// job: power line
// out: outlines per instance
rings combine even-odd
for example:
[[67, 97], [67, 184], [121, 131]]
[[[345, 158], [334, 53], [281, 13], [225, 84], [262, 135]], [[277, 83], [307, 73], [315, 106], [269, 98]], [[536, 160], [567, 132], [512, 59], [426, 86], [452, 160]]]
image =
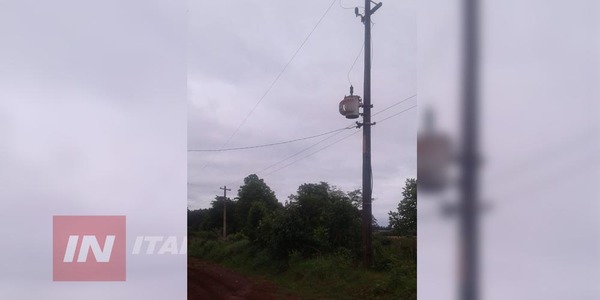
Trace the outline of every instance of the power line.
[[[335, 141], [336, 142], [334, 142], [323, 147], [318, 150], [313, 152], [294, 161], [268, 173], [262, 176], [266, 176], [276, 172], [285, 168], [293, 164], [311, 156], [332, 146], [360, 132], [361, 131], [357, 131], [355, 132]], [[400, 112], [390, 116], [380, 121], [377, 122], [380, 123], [386, 120], [397, 116], [418, 106], [416, 105], [413, 106], [408, 108]], [[276, 163], [279, 164], [280, 162]]]
[[[277, 162], [268, 166], [268, 167], [262, 169], [255, 173], [261, 173], [292, 158], [308, 150], [337, 135], [341, 133], [343, 131], [340, 131], [336, 133], [323, 139], [289, 156], [284, 159]], [[352, 127], [355, 124], [351, 124]]]
[[410, 107], [397, 113], [383, 119], [379, 121], [377, 121], [377, 123], [381, 123], [389, 119], [399, 115], [403, 113], [416, 107], [418, 106], [416, 105], [414, 105]]
[[[339, 134], [342, 131], [340, 131], [317, 142], [281, 160], [264, 168], [257, 172], [255, 173], [261, 173], [294, 157], [295, 157], [300, 154], [306, 152], [306, 151]], [[374, 116], [383, 112], [402, 103], [407, 101], [416, 96], [418, 95], [416, 94], [413, 95], [408, 97], [404, 99], [373, 114], [373, 116]], [[356, 124], [354, 123], [350, 123], [349, 126], [353, 126]]]
[[[360, 50], [350, 68], [347, 74], [347, 78], [350, 85], [353, 85], [350, 79], [350, 74], [353, 68], [360, 56], [364, 49], [364, 44], [363, 44]], [[371, 61], [373, 57], [373, 43], [371, 43]], [[374, 28], [375, 23], [373, 22], [371, 22]], [[348, 9], [352, 9], [350, 8], [343, 7], [341, 8]], [[340, 7], [341, 5], [341, 0], [340, 1]]]
[[[344, 131], [338, 131], [338, 132], [332, 134], [332, 135], [328, 136], [305, 148], [289, 156], [270, 165], [258, 171], [254, 172], [254, 174], [260, 174], [265, 171], [274, 167], [292, 158], [297, 156], [302, 153], [303, 153], [312, 148], [339, 134], [343, 132]], [[349, 129], [354, 127], [355, 125], [354, 123], [350, 123], [348, 127]], [[231, 182], [230, 185], [235, 183]]]
[[[337, 132], [345, 130], [350, 129], [354, 127], [354, 123], [346, 127], [341, 128], [310, 136], [295, 139], [287, 141], [265, 144], [252, 146], [236, 147], [232, 148], [212, 149], [188, 149], [187, 152], [220, 152], [240, 150], [244, 150], [260, 148], [282, 145], [315, 138]], [[376, 115], [385, 111], [395, 106], [407, 101], [416, 96], [416, 94], [389, 106], [372, 115]], [[378, 121], [382, 122], [388, 118]]]
[[[303, 41], [294, 53], [275, 78], [265, 92], [245, 117], [226, 141], [220, 148], [224, 148], [239, 131], [242, 126], [244, 125], [247, 120], [253, 113], [258, 106], [264, 99], [278, 81], [287, 68], [291, 63], [319, 25], [334, 4], [335, 4], [336, 0], [333, 0], [329, 6], [322, 15], [318, 21], [312, 29], [308, 35]], [[205, 164], [201, 169], [207, 165]]]
[[306, 140], [326, 135], [345, 130], [353, 128], [349, 126], [347, 127], [341, 128], [323, 133], [306, 137], [299, 138], [291, 140], [280, 142], [266, 144], [251, 146], [238, 147], [221, 149], [191, 149], [187, 152], [219, 152], [239, 150], [243, 150], [260, 148], [280, 145], [287, 144], [299, 141]]
[[[374, 53], [373, 48], [374, 50], [373, 46], [374, 48], [373, 43], [374, 45], [373, 40], [372, 34], [371, 36], [371, 49], [370, 56], [371, 62], [373, 61]], [[371, 23], [371, 30], [375, 25], [375, 24], [372, 20]]]
[[414, 94], [410, 96], [383, 109], [373, 114], [372, 116], [375, 116], [389, 109], [407, 101], [417, 96], [417, 94]]
[[360, 50], [351, 66], [347, 74], [348, 82], [351, 84], [349, 85], [353, 85], [350, 79], [350, 74], [353, 68], [360, 56], [364, 48], [364, 44], [363, 44]]
[[[356, 131], [339, 139], [330, 144], [323, 147], [300, 158], [293, 161], [281, 167], [271, 171], [262, 176], [267, 176], [277, 172], [311, 156], [332, 146], [360, 132], [361, 131]], [[327, 137], [313, 144], [290, 156], [256, 172], [253, 174], [259, 174], [296, 156], [339, 134], [344, 130], [338, 130], [338, 131]], [[418, 106], [414, 105], [404, 110], [385, 118], [377, 122], [379, 123], [399, 115]], [[407, 100], [415, 96], [415, 94], [396, 103], [376, 113], [376, 115]], [[227, 185], [232, 185], [236, 182], [232, 182]], [[346, 128], [351, 129], [350, 125]], [[354, 123], [351, 124], [353, 127]]]
[[350, 137], [351, 136], [356, 134], [360, 132], [361, 131], [356, 131], [351, 134], [339, 139], [332, 143], [324, 147], [320, 148], [320, 149], [300, 158], [291, 162], [291, 163], [285, 165], [268, 173], [263, 175], [263, 176], [267, 176], [278, 171], [283, 169], [295, 163], [311, 156], [334, 145]]

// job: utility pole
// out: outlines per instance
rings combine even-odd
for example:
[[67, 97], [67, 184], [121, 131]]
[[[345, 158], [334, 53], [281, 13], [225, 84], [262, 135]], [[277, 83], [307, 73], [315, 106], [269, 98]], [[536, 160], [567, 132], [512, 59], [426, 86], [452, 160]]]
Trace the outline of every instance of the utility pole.
[[225, 187], [219, 187], [224, 191], [223, 202], [224, 209], [223, 216], [223, 237], [225, 240], [227, 236], [226, 225], [226, 202], [227, 198], [226, 195], [227, 191], [231, 191], [231, 189], [228, 189], [227, 186], [223, 186]]
[[373, 262], [372, 243], [372, 179], [371, 152], [371, 125], [375, 125], [371, 121], [371, 23], [371, 16], [383, 3], [378, 3], [371, 11], [371, 0], [365, 0], [365, 14], [362, 18], [365, 28], [364, 53], [364, 93], [363, 98], [364, 102], [363, 107], [363, 156], [362, 179], [363, 202], [362, 207], [362, 215], [363, 257], [363, 263], [365, 267], [371, 267]]
[[478, 17], [479, 0], [463, 0], [464, 19], [463, 25], [462, 90], [462, 151], [461, 164], [462, 176], [460, 185], [461, 199], [461, 220], [460, 224], [461, 238], [460, 258], [462, 266], [460, 282], [460, 300], [479, 300], [478, 271], [479, 252], [478, 247], [478, 216], [479, 212], [478, 193], [478, 136], [477, 127], [479, 72]]
[[[371, 126], [376, 124], [371, 122], [371, 50], [371, 15], [381, 7], [383, 3], [378, 3], [371, 9], [371, 0], [365, 0], [365, 9], [364, 16], [359, 13], [359, 8], [355, 6], [355, 17], [361, 16], [361, 20], [365, 27], [364, 54], [364, 84], [363, 97], [364, 101], [362, 104], [359, 96], [353, 95], [353, 85], [350, 86], [350, 96], [345, 96], [339, 105], [339, 110], [342, 115], [349, 119], [358, 118], [361, 114], [363, 117], [363, 123], [356, 122], [358, 128], [363, 127], [363, 154], [362, 177], [362, 237], [363, 265], [367, 268], [371, 267], [373, 262], [372, 243], [372, 179], [373, 181], [371, 162]], [[363, 113], [359, 113], [359, 107], [363, 107]]]
[[370, 0], [365, 0], [365, 14], [363, 22], [365, 27], [364, 62], [364, 85], [363, 98], [364, 102], [363, 111], [363, 158], [362, 177], [363, 203], [362, 207], [363, 239], [363, 265], [368, 268], [372, 266], [372, 198], [372, 180], [371, 153], [371, 97], [371, 16], [370, 8], [371, 4]]

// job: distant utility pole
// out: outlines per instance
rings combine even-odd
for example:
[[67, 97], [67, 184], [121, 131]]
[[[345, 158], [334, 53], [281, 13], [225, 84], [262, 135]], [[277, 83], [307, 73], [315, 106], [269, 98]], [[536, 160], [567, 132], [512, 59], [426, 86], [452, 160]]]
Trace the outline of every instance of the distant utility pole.
[[[364, 93], [363, 98], [364, 102], [363, 107], [363, 157], [362, 180], [363, 201], [362, 210], [362, 215], [363, 257], [363, 263], [365, 267], [371, 267], [373, 262], [372, 241], [372, 179], [371, 152], [371, 125], [375, 125], [371, 121], [371, 49], [371, 16], [375, 11], [381, 7], [382, 3], [377, 4], [371, 10], [371, 0], [365, 0], [365, 15], [360, 17], [365, 27], [364, 54]], [[358, 8], [355, 8], [355, 13], [358, 17]]]
[[226, 224], [226, 202], [227, 198], [226, 195], [227, 191], [231, 191], [231, 189], [228, 189], [227, 186], [223, 186], [225, 187], [219, 187], [224, 191], [223, 202], [224, 209], [223, 214], [223, 237], [224, 239], [227, 237]]

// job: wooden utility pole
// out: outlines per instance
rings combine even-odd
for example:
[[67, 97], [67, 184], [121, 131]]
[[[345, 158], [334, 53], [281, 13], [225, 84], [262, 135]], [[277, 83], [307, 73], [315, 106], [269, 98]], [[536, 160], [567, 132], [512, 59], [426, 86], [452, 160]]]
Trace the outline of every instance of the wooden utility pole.
[[227, 236], [226, 225], [226, 203], [227, 199], [226, 195], [227, 191], [231, 191], [231, 189], [228, 189], [227, 186], [223, 186], [225, 187], [220, 187], [224, 192], [223, 201], [223, 205], [224, 209], [223, 214], [223, 237], [225, 240]]
[[[363, 155], [362, 178], [362, 184], [363, 198], [362, 211], [363, 263], [365, 267], [371, 267], [373, 262], [372, 243], [372, 179], [371, 152], [371, 125], [375, 125], [371, 121], [371, 49], [371, 16], [375, 11], [381, 7], [382, 3], [377, 4], [371, 10], [371, 0], [365, 0], [365, 15], [361, 18], [365, 27], [364, 54], [364, 68], [363, 123], [359, 125], [363, 125]], [[358, 16], [358, 9], [354, 11]]]

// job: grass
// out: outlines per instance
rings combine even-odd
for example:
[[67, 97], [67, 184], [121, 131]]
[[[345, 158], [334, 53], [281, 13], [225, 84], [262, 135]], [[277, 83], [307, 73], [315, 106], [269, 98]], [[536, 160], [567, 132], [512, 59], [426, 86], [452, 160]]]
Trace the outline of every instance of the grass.
[[374, 270], [368, 270], [358, 266], [348, 251], [339, 251], [335, 253], [311, 258], [304, 258], [297, 253], [291, 253], [288, 260], [274, 260], [270, 257], [268, 252], [253, 245], [244, 237], [240, 235], [231, 236], [228, 241], [214, 240], [208, 236], [190, 236], [188, 247], [188, 254], [193, 257], [215, 262], [228, 267], [248, 276], [262, 278], [274, 282], [288, 291], [306, 299], [416, 299], [416, 262], [415, 243], [414, 239], [404, 238], [390, 238], [378, 236], [374, 241]]

